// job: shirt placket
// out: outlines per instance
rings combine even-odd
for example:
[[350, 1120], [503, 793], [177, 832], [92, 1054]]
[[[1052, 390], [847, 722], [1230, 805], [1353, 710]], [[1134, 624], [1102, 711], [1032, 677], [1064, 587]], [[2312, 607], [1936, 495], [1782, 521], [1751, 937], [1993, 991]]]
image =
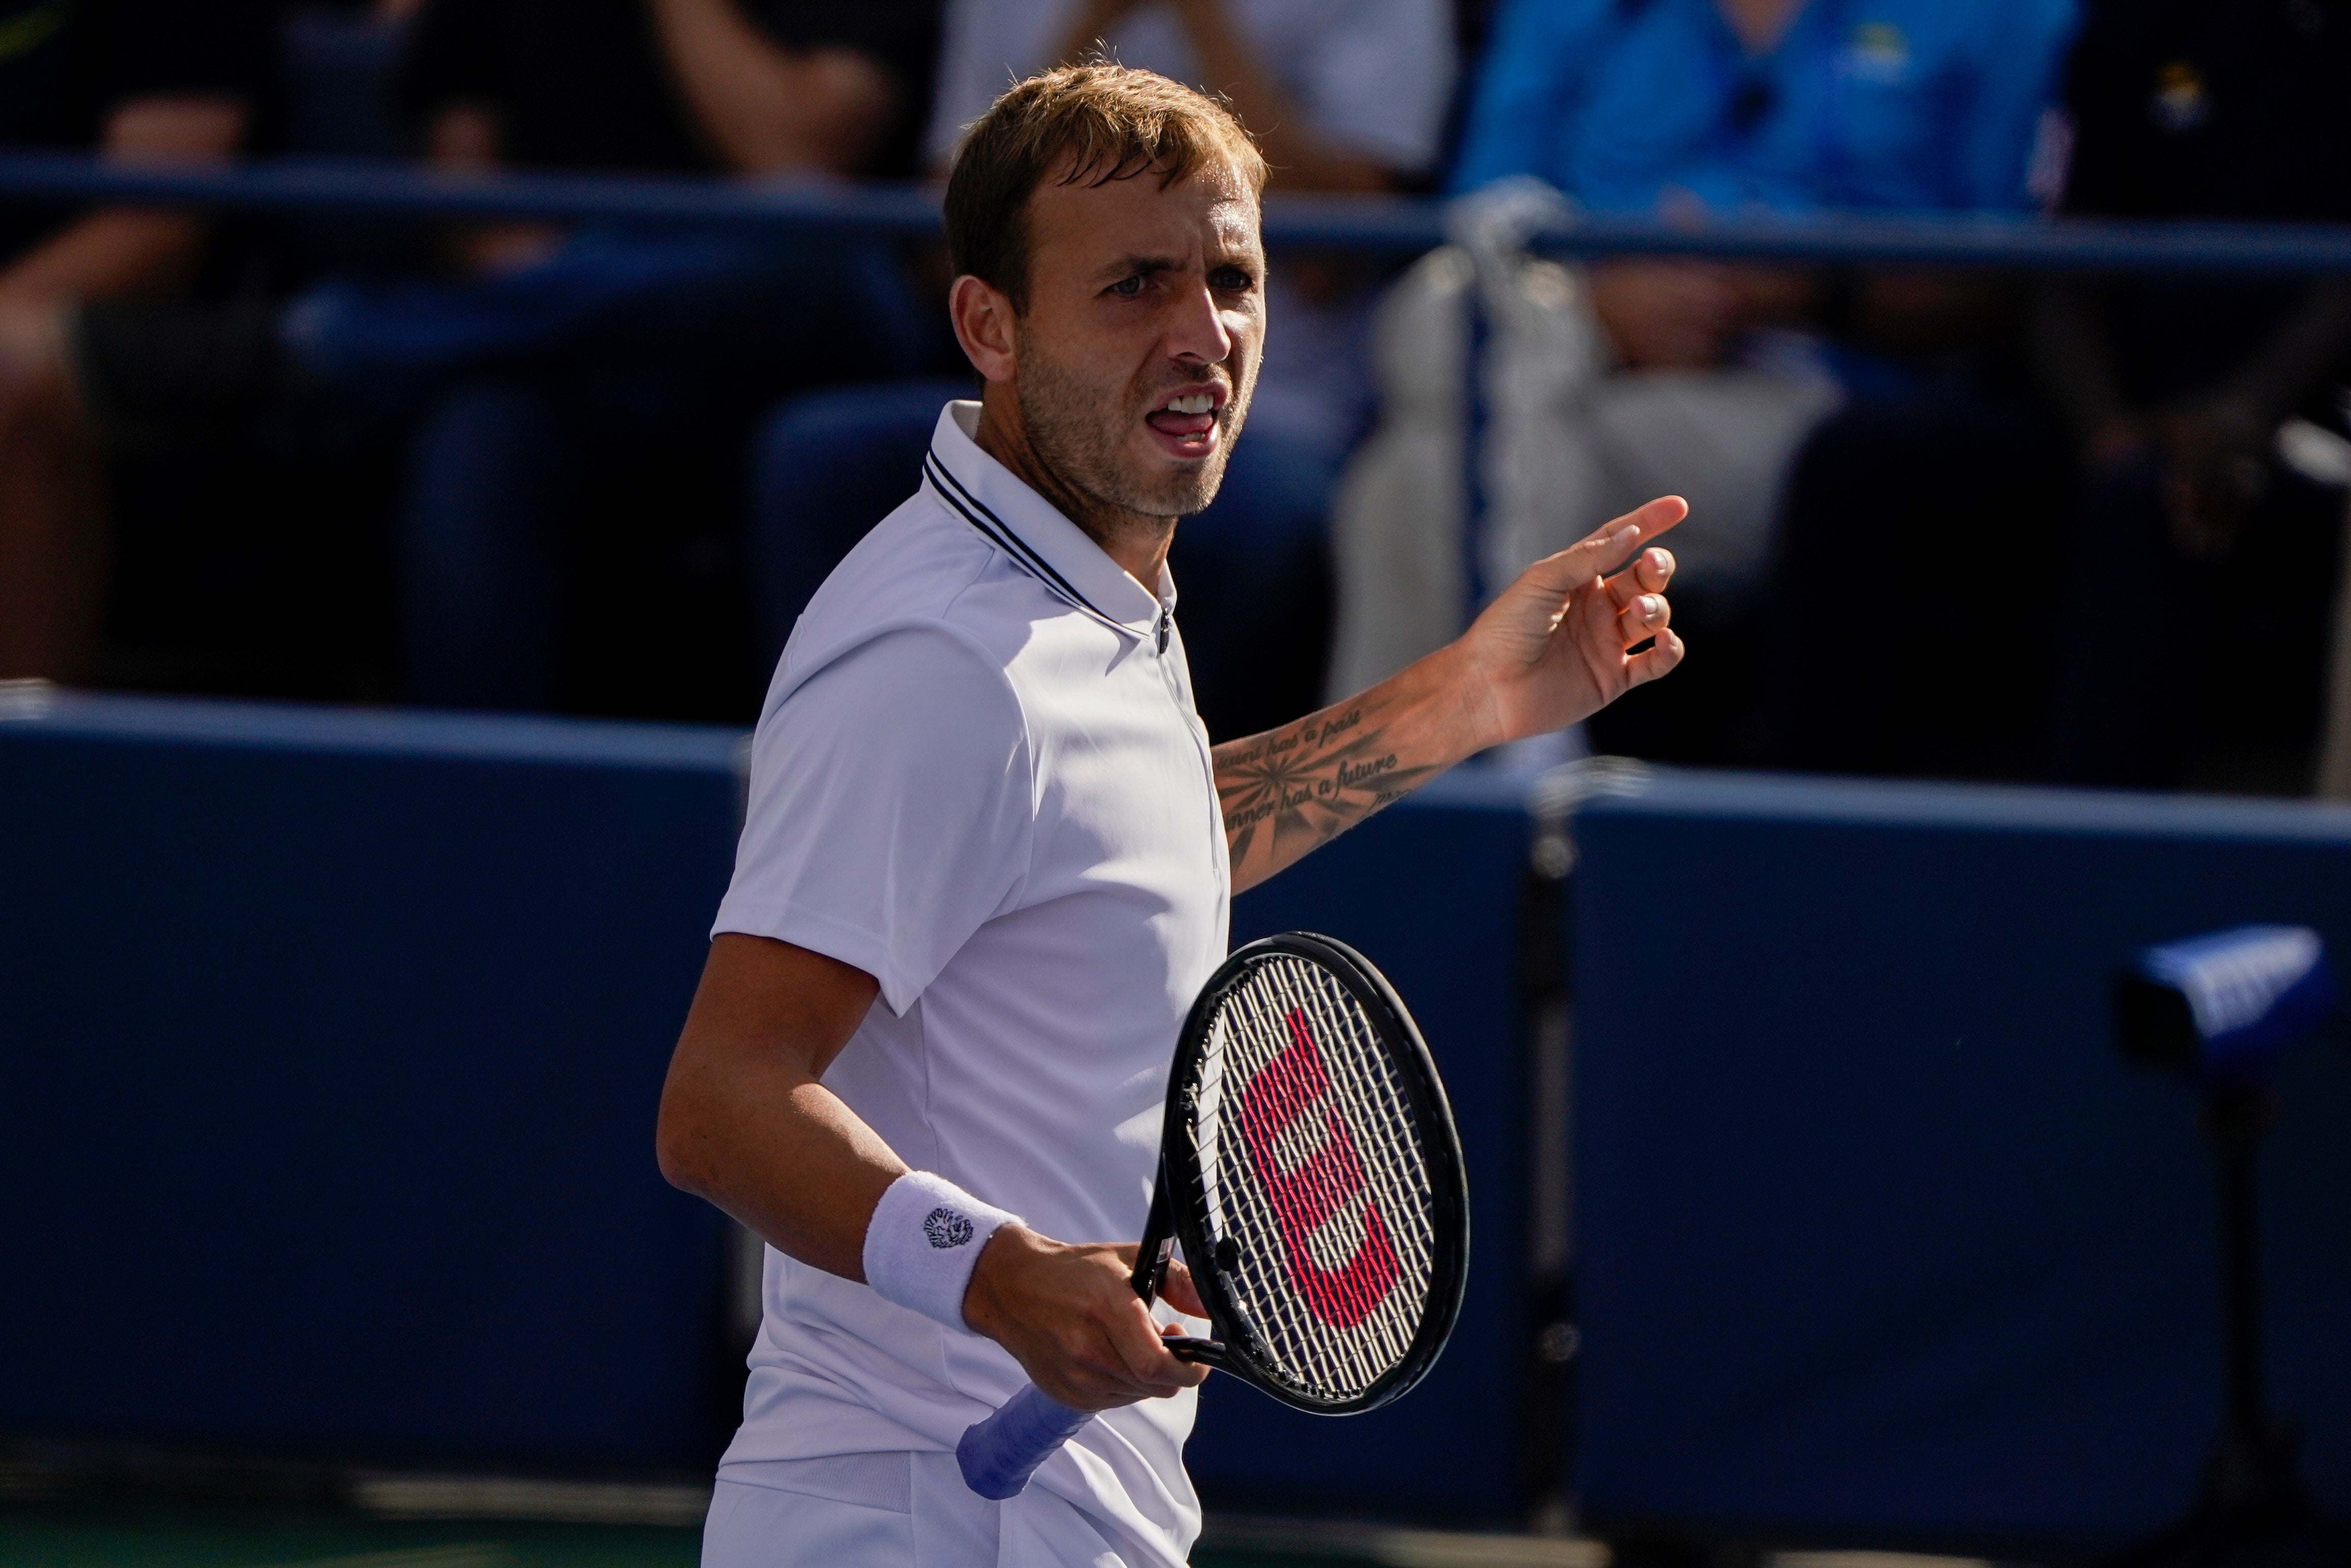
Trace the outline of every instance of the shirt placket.
[[1222, 899], [1229, 900], [1229, 858], [1216, 779], [1213, 749], [1203, 721], [1185, 698], [1183, 684], [1177, 680], [1172, 655], [1172, 611], [1162, 605], [1152, 640], [1162, 685], [1192, 738], [1202, 765], [1209, 827], [1210, 853]]

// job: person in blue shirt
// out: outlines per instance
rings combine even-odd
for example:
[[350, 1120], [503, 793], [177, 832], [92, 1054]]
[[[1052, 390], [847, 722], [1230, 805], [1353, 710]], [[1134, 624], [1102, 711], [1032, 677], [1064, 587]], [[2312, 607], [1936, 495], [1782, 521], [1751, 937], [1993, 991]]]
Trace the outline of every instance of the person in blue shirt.
[[[2328, 435], [2346, 428], [2339, 389], [2351, 378], [2351, 287], [2341, 278], [2206, 277], [2153, 273], [2044, 278], [2031, 316], [2033, 399], [1854, 412], [1813, 436], [1785, 492], [1763, 762], [1840, 772], [1991, 776], [2112, 788], [2164, 789], [2200, 780], [2288, 790], [2304, 787], [2318, 743], [2329, 639], [2344, 622], [2335, 602], [2344, 507]], [[2059, 173], [2060, 211], [2086, 219], [2351, 222], [2351, 0], [2247, 5], [2225, 0], [2089, 0], [2064, 79], [2071, 161]], [[1989, 528], [2023, 542], [2032, 565], [1991, 590], [1951, 570], [1951, 542]], [[1902, 606], [1859, 661], [1821, 613], [1851, 600]]]
[[1801, 212], [1829, 208], [2014, 211], [2028, 208], [2027, 164], [2075, 19], [2073, 0], [1505, 0], [1481, 78], [1452, 183], [1471, 190], [1506, 173], [1536, 173], [1600, 213], [1669, 213], [1678, 208]]
[[[1711, 216], [1859, 210], [2029, 212], [2053, 193], [2053, 110], [2077, 0], [1499, 0], [1447, 186], [1465, 196], [1514, 175], [1544, 181], [1588, 213], [1697, 224]], [[1740, 265], [1670, 257], [1622, 257], [1582, 267], [1579, 281], [1601, 352], [1599, 380], [1559, 412], [1556, 447], [1583, 450], [1604, 483], [1632, 473], [1687, 496], [1693, 513], [1677, 538], [1678, 609], [1702, 651], [1672, 691], [1647, 694], [1601, 719], [1590, 740], [1600, 748], [1690, 763], [1748, 761], [1773, 592], [1775, 531], [1790, 464], [1822, 422], [1980, 382], [2013, 335], [2015, 290], [1985, 277], [1903, 269]], [[1357, 602], [1358, 621], [1384, 607]]]
[[[1758, 209], [1787, 214], [1838, 209], [2030, 211], [2033, 154], [2076, 20], [2074, 0], [1503, 0], [1450, 184], [1466, 193], [1513, 173], [1541, 177], [1592, 212], [1688, 219]], [[1594, 269], [1592, 301], [1625, 365], [1696, 367], [1718, 362], [1746, 328], [1830, 311], [1859, 340], [1896, 352], [1957, 336], [1981, 319], [1982, 292], [1911, 276], [1852, 279], [1837, 298], [1788, 273], [1677, 262], [1626, 261]]]

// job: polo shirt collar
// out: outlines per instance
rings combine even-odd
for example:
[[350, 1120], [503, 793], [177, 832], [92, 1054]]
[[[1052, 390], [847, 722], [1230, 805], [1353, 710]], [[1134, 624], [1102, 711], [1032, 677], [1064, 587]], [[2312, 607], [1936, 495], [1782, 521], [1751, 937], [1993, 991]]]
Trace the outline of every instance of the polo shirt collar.
[[925, 482], [947, 507], [1052, 592], [1113, 628], [1145, 641], [1160, 637], [1176, 597], [1171, 577], [1163, 562], [1155, 595], [1121, 567], [1087, 534], [1039, 493], [978, 446], [974, 438], [982, 406], [977, 402], [949, 402], [942, 411], [924, 465]]

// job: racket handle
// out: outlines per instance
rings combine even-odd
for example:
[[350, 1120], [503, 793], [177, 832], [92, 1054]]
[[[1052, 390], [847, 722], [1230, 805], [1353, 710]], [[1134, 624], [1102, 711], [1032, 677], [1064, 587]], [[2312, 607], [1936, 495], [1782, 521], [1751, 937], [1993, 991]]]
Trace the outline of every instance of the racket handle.
[[996, 1412], [967, 1428], [956, 1448], [959, 1469], [970, 1490], [983, 1497], [999, 1501], [1019, 1495], [1039, 1466], [1092, 1418], [1092, 1413], [1065, 1406], [1032, 1384], [1025, 1386]]

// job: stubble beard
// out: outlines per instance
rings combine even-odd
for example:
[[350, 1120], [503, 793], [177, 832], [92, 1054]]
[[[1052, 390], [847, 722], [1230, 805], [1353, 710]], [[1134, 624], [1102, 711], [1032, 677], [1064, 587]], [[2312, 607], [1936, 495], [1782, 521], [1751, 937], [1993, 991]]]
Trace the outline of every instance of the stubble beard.
[[1113, 395], [1054, 363], [1024, 331], [1017, 346], [1020, 369], [1015, 388], [1027, 440], [1039, 461], [1081, 499], [1093, 503], [1100, 515], [1078, 521], [1117, 529], [1165, 528], [1174, 519], [1204, 511], [1218, 492], [1231, 450], [1246, 416], [1253, 373], [1233, 379], [1230, 400], [1219, 413], [1220, 437], [1206, 460], [1155, 477], [1137, 473], [1124, 445], [1131, 433], [1127, 422], [1141, 413], [1128, 404], [1124, 387]]

